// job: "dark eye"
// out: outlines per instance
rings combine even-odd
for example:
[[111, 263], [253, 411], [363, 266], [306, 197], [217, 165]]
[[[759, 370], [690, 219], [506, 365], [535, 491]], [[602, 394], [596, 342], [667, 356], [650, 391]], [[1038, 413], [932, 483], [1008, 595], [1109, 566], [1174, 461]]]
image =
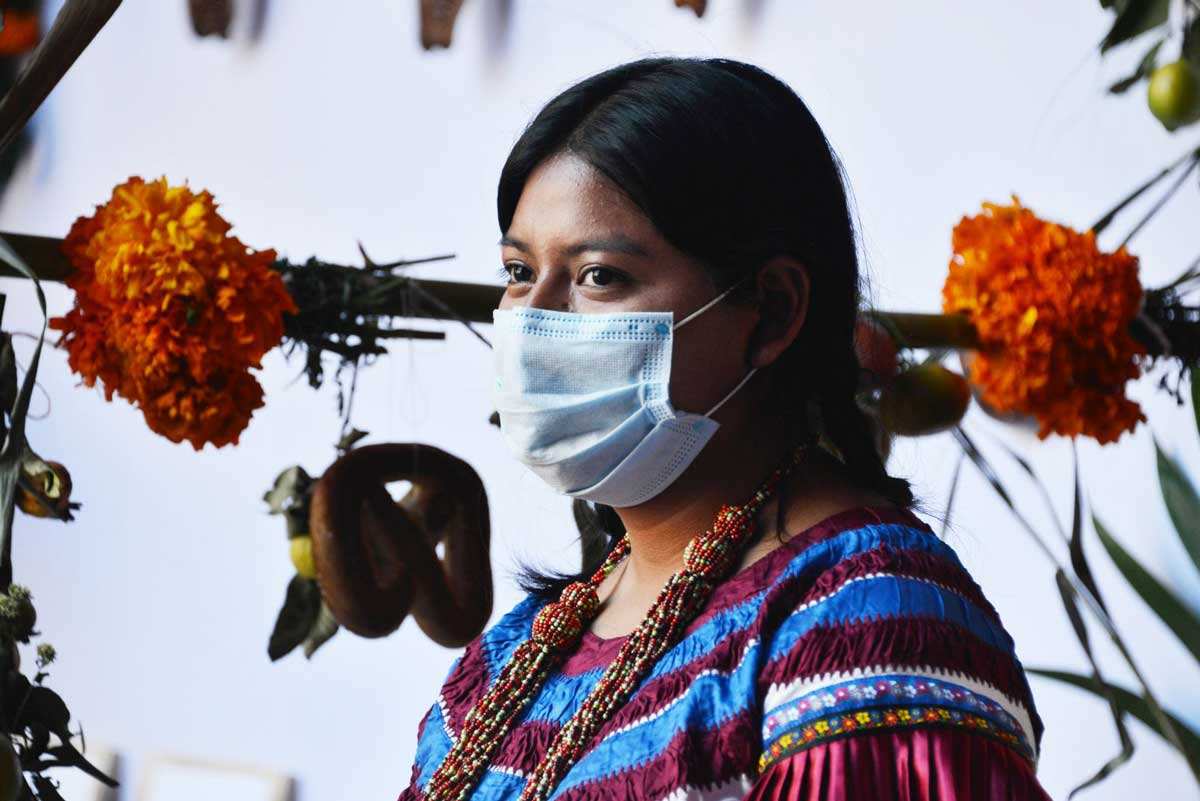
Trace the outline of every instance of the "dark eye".
[[518, 283], [525, 283], [530, 281], [534, 278], [532, 271], [528, 266], [518, 262], [504, 264], [501, 271], [507, 278], [509, 284]]
[[618, 272], [610, 268], [600, 266], [592, 267], [585, 271], [581, 278], [582, 281], [591, 281], [591, 285], [597, 287], [607, 287], [620, 282], [624, 277]]

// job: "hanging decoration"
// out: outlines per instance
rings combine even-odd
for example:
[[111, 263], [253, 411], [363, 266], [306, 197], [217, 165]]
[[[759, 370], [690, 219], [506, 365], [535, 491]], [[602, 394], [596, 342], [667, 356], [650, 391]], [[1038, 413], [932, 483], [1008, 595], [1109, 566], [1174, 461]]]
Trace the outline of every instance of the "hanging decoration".
[[[421, 46], [426, 50], [437, 48], [450, 48], [455, 24], [463, 5], [463, 0], [418, 0]], [[703, 16], [707, 7], [707, 0], [674, 0], [675, 7], [691, 9], [698, 18]], [[189, 0], [194, 4], [205, 0]]]
[[[102, 385], [107, 400], [119, 395], [140, 409], [150, 429], [174, 442], [188, 441], [193, 447], [235, 445], [253, 413], [264, 404], [262, 388], [252, 373], [268, 351], [284, 342], [288, 354], [298, 348], [306, 350], [305, 371], [312, 386], [320, 386], [324, 376], [323, 353], [333, 353], [340, 361], [339, 373], [385, 353], [388, 338], [441, 339], [444, 332], [395, 327], [391, 320], [424, 305], [449, 318], [455, 314], [442, 300], [394, 271], [410, 265], [448, 258], [444, 256], [379, 265], [368, 259], [362, 271], [312, 260], [298, 266], [277, 258], [275, 250], [254, 251], [229, 233], [231, 226], [218, 212], [211, 193], [134, 177], [116, 187], [108, 201], [75, 222], [61, 246], [72, 267], [64, 279], [75, 294], [72, 309], [49, 322], [59, 332], [71, 367], [87, 386]], [[348, 423], [350, 401], [339, 393], [339, 409]]]
[[193, 29], [197, 36], [216, 36], [227, 39], [234, 12], [234, 0], [188, 0], [189, 11]]
[[697, 17], [702, 17], [706, 10], [707, 4], [707, 0], [675, 0], [675, 6], [679, 8], [691, 8]]
[[436, 47], [447, 48], [451, 45], [454, 26], [464, 0], [419, 0], [420, 28], [421, 45], [426, 51]]
[[[465, 462], [433, 446], [409, 443], [354, 446], [366, 434], [355, 431], [338, 446], [342, 454], [315, 482], [299, 465], [282, 472], [265, 498], [272, 512], [285, 516], [291, 557], [296, 570], [268, 646], [269, 657], [275, 661], [302, 644], [308, 658], [342, 626], [361, 636], [376, 638], [393, 633], [410, 613], [426, 636], [448, 648], [462, 647], [482, 631], [492, 611], [493, 589], [489, 552], [490, 526], [486, 492], [476, 472]], [[385, 485], [401, 480], [412, 486], [400, 500], [393, 500]]]
[[979, 336], [978, 357], [971, 362], [970, 381], [980, 389], [982, 399], [997, 411], [1034, 415], [1040, 423], [1039, 436], [1084, 434], [1102, 443], [1111, 442], [1146, 419], [1138, 404], [1125, 397], [1124, 386], [1141, 375], [1139, 360], [1147, 352], [1130, 331], [1140, 312], [1144, 293], [1138, 277], [1138, 259], [1121, 247], [1114, 254], [1099, 251], [1093, 232], [1080, 233], [1065, 226], [1041, 220], [1015, 198], [1009, 207], [985, 202], [983, 214], [964, 218], [953, 230], [954, 255], [943, 289], [943, 311], [966, 314]]
[[88, 387], [101, 383], [108, 401], [117, 394], [140, 408], [150, 429], [177, 443], [187, 439], [197, 450], [208, 441], [218, 446], [234, 443], [263, 399], [262, 389], [250, 371], [283, 337], [283, 314], [298, 311], [273, 265], [276, 254], [270, 250], [254, 252], [228, 233], [230, 225], [218, 214], [211, 194], [133, 178], [114, 189], [111, 199], [90, 216], [77, 219], [62, 246], [75, 269], [66, 282], [75, 293], [74, 305], [65, 316], [51, 319], [50, 328], [62, 331], [69, 364]]

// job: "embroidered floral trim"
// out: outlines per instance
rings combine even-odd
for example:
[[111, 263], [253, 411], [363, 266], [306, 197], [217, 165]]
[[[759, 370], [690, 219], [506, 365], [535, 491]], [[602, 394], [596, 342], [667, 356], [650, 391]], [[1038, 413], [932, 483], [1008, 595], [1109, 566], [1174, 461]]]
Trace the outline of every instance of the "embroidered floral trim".
[[848, 681], [806, 694], [770, 711], [764, 718], [762, 730], [765, 747], [759, 759], [759, 772], [782, 758], [812, 745], [863, 730], [893, 729], [932, 725], [973, 730], [989, 735], [1011, 747], [1032, 763], [1034, 755], [1018, 721], [995, 700], [956, 684], [924, 676], [881, 676]]
[[991, 721], [980, 716], [942, 707], [925, 707], [913, 706], [864, 710], [844, 715], [835, 715], [820, 719], [781, 735], [759, 757], [759, 773], [784, 758], [811, 746], [857, 732], [918, 727], [947, 727], [976, 731], [992, 737], [1006, 744], [1032, 763], [1032, 756], [1019, 737], [1012, 732], [999, 728]]

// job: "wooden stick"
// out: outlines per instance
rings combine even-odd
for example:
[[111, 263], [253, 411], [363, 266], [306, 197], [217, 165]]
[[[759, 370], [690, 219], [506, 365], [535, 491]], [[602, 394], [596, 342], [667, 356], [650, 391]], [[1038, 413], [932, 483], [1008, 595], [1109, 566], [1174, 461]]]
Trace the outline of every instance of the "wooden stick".
[[[461, 318], [474, 323], [492, 323], [492, 313], [503, 294], [503, 286], [419, 279], [411, 279], [414, 284], [444, 304], [445, 308]], [[61, 250], [62, 240], [58, 238], [0, 232], [1, 237], [28, 263], [42, 281], [64, 281], [73, 269]], [[427, 303], [396, 303], [394, 308], [380, 308], [379, 313], [407, 317], [446, 320], [455, 320], [450, 314]], [[0, 261], [0, 277], [22, 277], [18, 273]]]
[[120, 4], [122, 0], [67, 0], [45, 37], [31, 55], [29, 63], [0, 102], [0, 151], [6, 149], [25, 127], [30, 118], [80, 55], [104, 26]]

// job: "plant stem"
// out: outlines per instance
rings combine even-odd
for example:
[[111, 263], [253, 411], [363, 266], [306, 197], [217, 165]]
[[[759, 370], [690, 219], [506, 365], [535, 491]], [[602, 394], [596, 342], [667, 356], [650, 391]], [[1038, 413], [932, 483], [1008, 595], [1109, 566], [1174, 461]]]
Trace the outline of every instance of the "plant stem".
[[880, 321], [898, 340], [896, 344], [901, 347], [914, 348], [948, 347], [970, 349], [977, 348], [980, 344], [974, 327], [964, 314], [942, 314], [893, 312], [870, 310], [863, 313]]

